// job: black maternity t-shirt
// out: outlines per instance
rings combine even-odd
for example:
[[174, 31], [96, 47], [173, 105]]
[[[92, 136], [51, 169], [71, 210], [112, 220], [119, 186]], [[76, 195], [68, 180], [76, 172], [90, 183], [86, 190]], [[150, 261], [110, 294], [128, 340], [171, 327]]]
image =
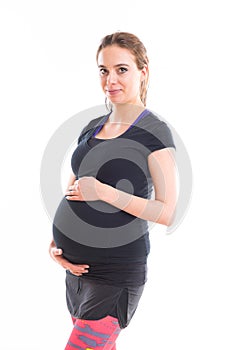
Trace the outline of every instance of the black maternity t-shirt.
[[[96, 319], [111, 314], [118, 318], [122, 328], [128, 324], [135, 310], [147, 278], [147, 258], [150, 248], [148, 222], [138, 218], [102, 201], [69, 201], [64, 197], [58, 207], [53, 224], [53, 236], [57, 247], [62, 248], [64, 257], [73, 263], [90, 265], [89, 272], [81, 277], [74, 276], [67, 271], [66, 283], [68, 308], [73, 316], [89, 319]], [[108, 118], [110, 114], [93, 119], [83, 130], [79, 137], [77, 146], [72, 156], [71, 163], [72, 169], [77, 179], [86, 176], [91, 176], [104, 183], [135, 196], [150, 199], [154, 190], [152, 181], [148, 166], [148, 157], [151, 152], [168, 147], [175, 147], [171, 132], [166, 123], [162, 121], [153, 113], [146, 109], [139, 116], [131, 126], [122, 135], [111, 139], [100, 139], [94, 138]], [[103, 305], [97, 309], [97, 305]]]

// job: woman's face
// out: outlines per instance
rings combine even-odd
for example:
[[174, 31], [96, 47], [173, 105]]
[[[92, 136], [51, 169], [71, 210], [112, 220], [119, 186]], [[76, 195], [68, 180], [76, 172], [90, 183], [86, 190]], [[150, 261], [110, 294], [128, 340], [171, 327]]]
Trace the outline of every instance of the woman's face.
[[128, 49], [122, 48], [116, 45], [111, 45], [113, 46], [108, 46], [100, 51], [98, 58], [98, 65], [100, 77], [101, 86], [105, 94], [112, 104], [125, 103], [134, 104], [138, 104], [143, 105], [140, 98], [140, 84], [143, 79], [145, 79], [146, 72], [146, 68], [139, 70], [136, 64], [135, 59], [131, 52]]

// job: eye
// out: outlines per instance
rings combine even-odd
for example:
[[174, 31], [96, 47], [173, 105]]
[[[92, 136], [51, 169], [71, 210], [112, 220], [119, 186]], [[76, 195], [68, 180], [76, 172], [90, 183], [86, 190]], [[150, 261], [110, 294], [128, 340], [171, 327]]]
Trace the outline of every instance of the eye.
[[119, 73], [123, 74], [124, 73], [128, 71], [129, 70], [125, 67], [120, 67], [119, 69]]
[[102, 67], [99, 71], [100, 76], [103, 76], [107, 74], [108, 73], [107, 69], [103, 68]]

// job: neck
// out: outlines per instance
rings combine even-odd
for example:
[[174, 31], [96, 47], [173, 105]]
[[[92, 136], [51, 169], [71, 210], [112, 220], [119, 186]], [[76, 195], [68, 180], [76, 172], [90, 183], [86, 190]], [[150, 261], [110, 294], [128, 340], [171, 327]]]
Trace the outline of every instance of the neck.
[[142, 103], [136, 104], [122, 104], [118, 103], [120, 104], [115, 104], [114, 103], [112, 112], [109, 118], [109, 122], [125, 122], [130, 123], [135, 120], [140, 113], [145, 109], [145, 107]]

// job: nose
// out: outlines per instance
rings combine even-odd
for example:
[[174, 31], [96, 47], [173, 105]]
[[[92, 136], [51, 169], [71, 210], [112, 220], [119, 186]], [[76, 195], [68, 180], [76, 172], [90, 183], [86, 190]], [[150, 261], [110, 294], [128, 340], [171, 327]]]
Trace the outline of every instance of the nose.
[[117, 81], [117, 75], [115, 71], [114, 70], [110, 70], [112, 71], [109, 71], [109, 73], [107, 77], [107, 85], [115, 84]]

